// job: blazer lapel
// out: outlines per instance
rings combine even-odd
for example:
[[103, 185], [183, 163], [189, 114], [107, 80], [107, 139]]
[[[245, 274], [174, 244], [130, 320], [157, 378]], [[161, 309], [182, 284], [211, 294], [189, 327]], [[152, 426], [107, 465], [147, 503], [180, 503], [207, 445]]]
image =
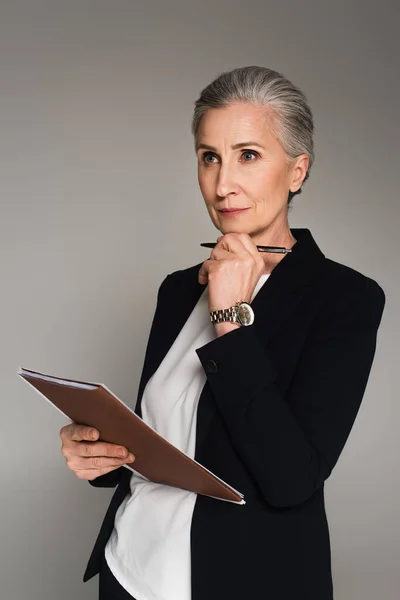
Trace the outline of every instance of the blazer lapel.
[[281, 325], [295, 308], [307, 290], [315, 284], [315, 278], [325, 263], [325, 257], [317, 245], [308, 229], [290, 229], [297, 241], [293, 247], [292, 252], [287, 254], [273, 270], [269, 277], [256, 296], [252, 304], [256, 317], [254, 325], [261, 341], [265, 344], [273, 337]]

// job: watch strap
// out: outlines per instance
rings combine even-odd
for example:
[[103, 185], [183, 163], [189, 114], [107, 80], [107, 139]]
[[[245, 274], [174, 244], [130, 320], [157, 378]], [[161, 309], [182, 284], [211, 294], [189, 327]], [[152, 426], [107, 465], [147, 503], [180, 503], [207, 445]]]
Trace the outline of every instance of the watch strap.
[[220, 323], [225, 322], [234, 322], [234, 323], [238, 322], [237, 313], [237, 306], [234, 306], [227, 309], [223, 309], [212, 311], [210, 311], [210, 319], [212, 324]]

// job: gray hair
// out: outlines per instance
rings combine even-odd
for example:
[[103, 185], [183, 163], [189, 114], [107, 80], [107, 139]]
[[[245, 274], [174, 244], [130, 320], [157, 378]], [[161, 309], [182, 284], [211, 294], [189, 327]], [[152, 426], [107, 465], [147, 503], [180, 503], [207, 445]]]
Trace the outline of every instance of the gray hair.
[[[314, 129], [313, 116], [306, 97], [304, 93], [280, 73], [269, 68], [256, 66], [246, 66], [222, 73], [201, 91], [200, 96], [196, 102], [191, 126], [191, 130], [197, 145], [200, 121], [208, 109], [226, 106], [236, 102], [246, 102], [256, 105], [268, 105], [275, 117], [274, 122], [274, 131], [288, 158], [293, 159], [304, 153], [309, 156], [309, 165], [303, 184], [308, 178], [314, 159], [314, 150], [313, 135]], [[302, 187], [296, 192], [289, 192], [288, 203], [289, 208], [294, 195], [301, 193]]]

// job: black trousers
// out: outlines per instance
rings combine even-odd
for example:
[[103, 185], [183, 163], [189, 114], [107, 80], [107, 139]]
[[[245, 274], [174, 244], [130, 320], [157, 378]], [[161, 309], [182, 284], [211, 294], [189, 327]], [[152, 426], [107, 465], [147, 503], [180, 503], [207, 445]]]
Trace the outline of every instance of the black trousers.
[[99, 600], [135, 600], [119, 583], [113, 575], [108, 566], [105, 557], [103, 552], [103, 554], [99, 576]]

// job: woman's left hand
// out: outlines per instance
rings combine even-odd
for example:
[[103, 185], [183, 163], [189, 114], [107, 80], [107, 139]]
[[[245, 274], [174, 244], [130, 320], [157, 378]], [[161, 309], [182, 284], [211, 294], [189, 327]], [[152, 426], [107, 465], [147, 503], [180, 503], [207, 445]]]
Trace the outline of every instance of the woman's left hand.
[[209, 304], [209, 310], [211, 311], [229, 308], [241, 301], [250, 302], [252, 294], [259, 279], [265, 268], [265, 264], [256, 246], [248, 234], [244, 233], [229, 233], [217, 238], [217, 245], [212, 249], [209, 259], [205, 261], [199, 271], [198, 281], [202, 284], [208, 284]]

